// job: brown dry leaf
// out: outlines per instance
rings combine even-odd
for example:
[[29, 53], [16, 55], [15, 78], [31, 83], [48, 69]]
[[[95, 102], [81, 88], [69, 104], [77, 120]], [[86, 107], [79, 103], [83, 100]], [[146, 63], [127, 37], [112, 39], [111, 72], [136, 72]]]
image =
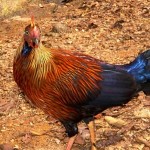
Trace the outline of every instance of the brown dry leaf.
[[35, 136], [40, 136], [46, 133], [42, 131], [31, 130], [30, 133]]
[[117, 127], [120, 128], [128, 123], [126, 123], [126, 122], [120, 119], [117, 119], [113, 117], [109, 116], [105, 116], [105, 119], [109, 124]]
[[[14, 143], [18, 145], [20, 150], [44, 150], [61, 150], [65, 149], [64, 143], [59, 141], [63, 141], [65, 134], [64, 127], [52, 120], [50, 120], [51, 131], [43, 135], [42, 134], [47, 131], [40, 131], [37, 129], [45, 130], [45, 125], [43, 126], [46, 117], [37, 109], [32, 109], [24, 99], [24, 97], [20, 97], [18, 89], [14, 89], [17, 85], [11, 85], [15, 83], [12, 77], [12, 63], [14, 54], [19, 45], [23, 32], [25, 26], [30, 23], [30, 9], [35, 15], [36, 21], [39, 25], [43, 34], [43, 38], [42, 39], [48, 47], [61, 48], [71, 50], [71, 48], [75, 48], [74, 52], [79, 52], [90, 55], [107, 62], [112, 63], [123, 64], [128, 63], [134, 60], [138, 53], [150, 48], [149, 37], [149, 4], [147, 0], [143, 1], [122, 1], [83, 0], [72, 0], [68, 5], [64, 5], [56, 3], [52, 3], [52, 1], [61, 1], [59, 0], [52, 0], [42, 1], [34, 0], [34, 2], [27, 2], [24, 6], [23, 12], [12, 14], [12, 18], [7, 18], [1, 21], [0, 32], [0, 77], [1, 83], [0, 94], [0, 98], [9, 101], [13, 100], [16, 107], [8, 110], [8, 115], [1, 116], [0, 121], [0, 127], [4, 131], [0, 133], [0, 139], [1, 143], [9, 142], [11, 138], [14, 139]], [[143, 134], [150, 131], [149, 126], [149, 118], [135, 117], [134, 112], [143, 109], [149, 109], [150, 97], [146, 98], [142, 92], [139, 97], [134, 99], [124, 107], [112, 109], [105, 115], [117, 118], [125, 118], [128, 124], [117, 129], [115, 126], [111, 126], [101, 117], [96, 124], [96, 134], [97, 141], [101, 141], [99, 149], [113, 150], [118, 149], [122, 150], [127, 149], [146, 150], [144, 142], [135, 142], [135, 135], [145, 138], [148, 142], [150, 140]], [[82, 150], [89, 149], [90, 143], [90, 138], [89, 131], [85, 125], [80, 131], [82, 136], [86, 138], [86, 146], [81, 145], [78, 149]], [[24, 133], [31, 130], [32, 127], [34, 135], [40, 135], [42, 136], [33, 136], [29, 133], [32, 137], [32, 140], [27, 144], [22, 143], [22, 136], [16, 139], [18, 133]], [[54, 24], [60, 23], [62, 25], [56, 25], [57, 33], [50, 32]], [[11, 0], [1, 1], [6, 4], [10, 1], [10, 4], [13, 4]], [[93, 29], [87, 30], [89, 23], [94, 23], [89, 25]], [[40, 2], [45, 8], [38, 7]], [[118, 132], [121, 133], [122, 137], [117, 136]], [[131, 123], [133, 122], [134, 124], [133, 129]], [[95, 24], [99, 27], [94, 28]], [[115, 24], [115, 28], [111, 27]], [[58, 139], [55, 140], [55, 135]]]
[[5, 101], [3, 102], [1, 102], [0, 105], [0, 112], [5, 112], [9, 110], [14, 106], [14, 102], [12, 101], [6, 101], [8, 102]]
[[134, 112], [135, 117], [138, 118], [150, 118], [150, 108], [148, 107], [144, 107], [146, 108], [143, 108]]
[[0, 144], [0, 150], [13, 150], [14, 149], [12, 145], [10, 143], [6, 143], [4, 144]]
[[45, 134], [50, 130], [42, 130], [34, 129], [30, 131], [31, 134], [35, 136], [40, 136]]
[[134, 127], [134, 123], [130, 122], [132, 123], [127, 124], [121, 128], [118, 132], [119, 134], [123, 134], [123, 133], [128, 131], [132, 129]]
[[25, 136], [22, 137], [22, 142], [24, 142], [26, 144], [30, 142], [32, 137], [31, 136], [29, 133], [26, 133]]
[[136, 140], [138, 143], [142, 143], [146, 145], [146, 146], [150, 148], [150, 141], [148, 141], [142, 137], [137, 137]]
[[35, 125], [33, 129], [30, 130], [31, 135], [38, 136], [44, 135], [45, 134], [49, 132], [52, 126], [48, 125], [50, 124], [44, 123], [40, 125]]

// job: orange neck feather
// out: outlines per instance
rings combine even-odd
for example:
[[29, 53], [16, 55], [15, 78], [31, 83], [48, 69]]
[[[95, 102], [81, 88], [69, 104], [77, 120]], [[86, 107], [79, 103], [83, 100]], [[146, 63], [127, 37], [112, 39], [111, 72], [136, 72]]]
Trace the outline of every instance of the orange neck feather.
[[29, 56], [23, 57], [21, 55], [21, 46], [17, 52], [14, 61], [14, 78], [18, 85], [25, 93], [31, 101], [47, 113], [58, 119], [76, 119], [80, 116], [77, 114], [81, 111], [74, 107], [85, 103], [90, 97], [89, 93], [96, 96], [99, 90], [100, 90], [99, 83], [101, 80], [100, 74], [101, 70], [100, 66], [94, 61], [90, 61], [81, 57], [78, 55], [74, 55], [71, 53], [64, 50], [58, 50], [45, 48], [42, 44], [37, 49], [33, 49]]

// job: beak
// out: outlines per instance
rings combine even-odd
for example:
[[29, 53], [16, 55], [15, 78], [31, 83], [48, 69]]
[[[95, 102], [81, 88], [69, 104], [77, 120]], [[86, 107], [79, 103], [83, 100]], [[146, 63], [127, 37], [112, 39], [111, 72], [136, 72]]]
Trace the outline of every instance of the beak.
[[39, 39], [35, 38], [32, 40], [32, 46], [33, 48], [37, 48], [39, 45]]

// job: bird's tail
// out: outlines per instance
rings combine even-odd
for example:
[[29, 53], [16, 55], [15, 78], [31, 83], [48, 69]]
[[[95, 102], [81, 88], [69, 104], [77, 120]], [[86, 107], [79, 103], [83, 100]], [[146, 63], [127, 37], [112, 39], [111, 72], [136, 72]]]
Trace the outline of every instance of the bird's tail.
[[132, 62], [128, 64], [124, 65], [120, 65], [116, 66], [116, 67], [126, 71], [134, 77], [137, 83], [139, 83], [141, 86], [141, 90], [145, 92], [146, 94], [150, 94], [150, 50], [148, 50], [142, 53]]

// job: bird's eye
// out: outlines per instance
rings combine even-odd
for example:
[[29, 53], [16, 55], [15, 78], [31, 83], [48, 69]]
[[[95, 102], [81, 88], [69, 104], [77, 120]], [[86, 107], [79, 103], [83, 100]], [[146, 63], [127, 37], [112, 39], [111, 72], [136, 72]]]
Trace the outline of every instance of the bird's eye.
[[24, 34], [27, 35], [30, 33], [27, 31], [25, 31]]

